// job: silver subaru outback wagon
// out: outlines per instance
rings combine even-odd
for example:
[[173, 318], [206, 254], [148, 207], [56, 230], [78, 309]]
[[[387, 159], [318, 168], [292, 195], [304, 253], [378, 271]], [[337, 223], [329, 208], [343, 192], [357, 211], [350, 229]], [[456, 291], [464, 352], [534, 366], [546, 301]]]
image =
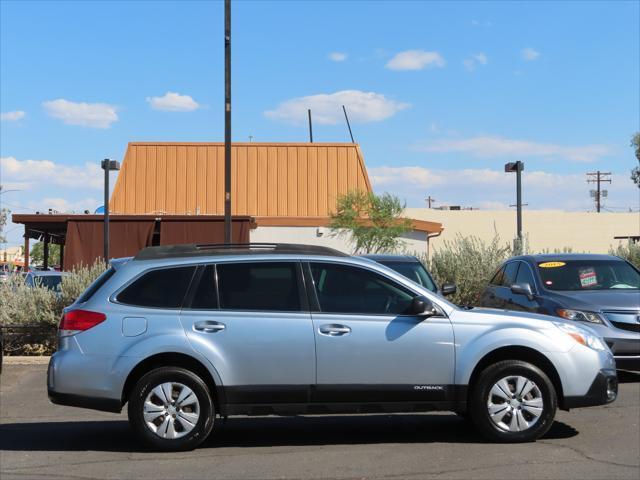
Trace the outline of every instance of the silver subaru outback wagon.
[[280, 244], [252, 244], [226, 246], [178, 246], [145, 248], [135, 258], [114, 260], [110, 267], [64, 314], [59, 326], [59, 345], [48, 366], [48, 392], [52, 403], [117, 412], [127, 405], [130, 423], [141, 439], [155, 450], [181, 450], [194, 448], [210, 435], [217, 417], [232, 415], [275, 415], [449, 410], [468, 416], [488, 439], [501, 442], [533, 441], [549, 430], [557, 410], [611, 403], [617, 396], [616, 364], [608, 347], [592, 330], [575, 322], [533, 314], [477, 309], [461, 309], [379, 263], [321, 247]]

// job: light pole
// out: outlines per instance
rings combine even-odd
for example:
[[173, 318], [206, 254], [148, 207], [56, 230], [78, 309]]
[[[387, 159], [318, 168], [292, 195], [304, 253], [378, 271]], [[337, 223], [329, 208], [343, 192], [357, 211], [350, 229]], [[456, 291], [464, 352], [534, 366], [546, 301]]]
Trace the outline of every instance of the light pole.
[[109, 260], [109, 175], [110, 171], [118, 171], [120, 168], [120, 163], [114, 160], [104, 159], [101, 163], [101, 168], [105, 171], [104, 178], [104, 249], [103, 254], [105, 263], [108, 264]]
[[232, 224], [231, 215], [232, 211], [231, 196], [231, 0], [225, 0], [224, 6], [225, 14], [225, 99], [225, 172], [224, 183], [225, 187], [224, 208], [224, 244], [232, 244]]
[[524, 169], [524, 163], [520, 161], [505, 163], [505, 172], [516, 172], [516, 188], [517, 228], [517, 243], [516, 248], [518, 253], [522, 253], [523, 242], [522, 241], [522, 196], [521, 173]]

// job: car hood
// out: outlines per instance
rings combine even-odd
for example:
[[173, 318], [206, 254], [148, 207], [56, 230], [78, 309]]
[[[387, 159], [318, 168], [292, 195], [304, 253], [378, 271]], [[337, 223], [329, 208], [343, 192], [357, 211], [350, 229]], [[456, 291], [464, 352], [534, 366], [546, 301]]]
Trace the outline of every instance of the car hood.
[[640, 290], [632, 290], [583, 291], [571, 292], [553, 292], [552, 297], [567, 308], [583, 309], [593, 311], [622, 310], [640, 310]]

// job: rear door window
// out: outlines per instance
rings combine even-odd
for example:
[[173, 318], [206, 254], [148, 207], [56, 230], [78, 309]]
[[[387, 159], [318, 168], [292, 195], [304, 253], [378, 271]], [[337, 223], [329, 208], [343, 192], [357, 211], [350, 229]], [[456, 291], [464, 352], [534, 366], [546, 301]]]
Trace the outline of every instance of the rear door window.
[[220, 308], [234, 310], [290, 311], [294, 312], [301, 311], [301, 291], [299, 281], [299, 266], [297, 262], [261, 262], [257, 263], [222, 263], [217, 265]]
[[501, 286], [504, 275], [504, 267], [503, 267], [498, 270], [498, 271], [490, 281], [490, 284], [496, 286]]
[[190, 307], [193, 309], [204, 309], [209, 310], [218, 308], [218, 301], [216, 284], [215, 265], [206, 265], [204, 269], [197, 286], [194, 292]]
[[184, 267], [164, 268], [149, 271], [145, 273], [118, 294], [117, 301], [125, 304], [144, 307], [163, 308], [172, 309], [181, 307], [186, 293], [196, 268], [195, 266], [188, 266]]

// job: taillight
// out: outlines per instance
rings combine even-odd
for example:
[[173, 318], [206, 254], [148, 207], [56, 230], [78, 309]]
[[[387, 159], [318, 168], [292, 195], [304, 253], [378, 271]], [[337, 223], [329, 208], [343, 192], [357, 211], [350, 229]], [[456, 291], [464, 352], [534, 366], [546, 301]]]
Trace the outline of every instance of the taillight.
[[106, 320], [106, 315], [102, 313], [84, 310], [71, 310], [71, 311], [64, 313], [59, 324], [59, 331], [61, 335], [72, 335], [79, 332], [87, 330], [97, 325]]

